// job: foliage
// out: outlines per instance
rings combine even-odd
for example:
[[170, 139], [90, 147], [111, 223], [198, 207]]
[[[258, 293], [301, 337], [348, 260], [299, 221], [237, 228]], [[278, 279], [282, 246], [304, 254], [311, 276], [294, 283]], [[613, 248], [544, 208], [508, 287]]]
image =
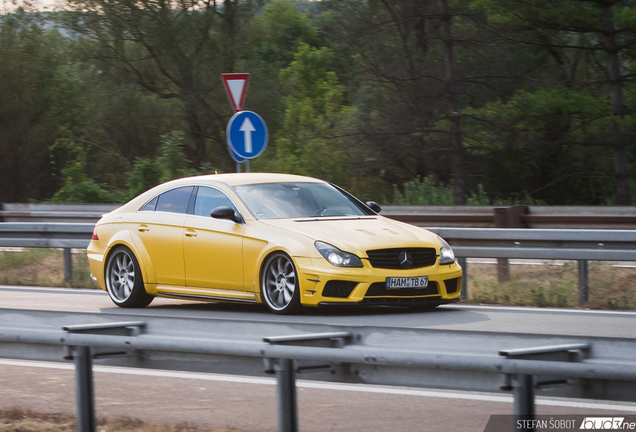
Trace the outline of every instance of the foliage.
[[[124, 202], [155, 186], [159, 183], [197, 173], [187, 168], [187, 162], [182, 145], [185, 134], [180, 131], [174, 131], [161, 136], [160, 156], [155, 159], [145, 158], [137, 158], [132, 169], [128, 174], [126, 190], [108, 190], [107, 186], [98, 184], [87, 175], [87, 162], [88, 146], [80, 144], [71, 131], [63, 127], [60, 132], [60, 136], [50, 148], [52, 154], [61, 151], [65, 152], [69, 160], [67, 164], [61, 171], [64, 182], [64, 186], [52, 197], [51, 202], [90, 202], [97, 203]], [[210, 166], [206, 164], [203, 168], [209, 170]]]
[[187, 160], [182, 147], [185, 134], [180, 131], [174, 131], [161, 136], [161, 145], [159, 149], [160, 155], [157, 161], [163, 173], [161, 179], [162, 182], [186, 176], [188, 174], [187, 169], [188, 160]]
[[[403, 194], [397, 186], [393, 184], [393, 199], [392, 204], [397, 205], [454, 205], [453, 188], [437, 181], [433, 176], [429, 176], [422, 179], [419, 176], [414, 180], [403, 184]], [[484, 205], [494, 205], [498, 206], [515, 205], [541, 205], [544, 203], [529, 196], [512, 196], [507, 199], [498, 199], [492, 200], [486, 192], [482, 184], [478, 184], [476, 192], [472, 192], [468, 198], [466, 204], [475, 206]]]
[[398, 189], [397, 185], [393, 185], [393, 204], [398, 205], [453, 205], [453, 190], [440, 182], [438, 183], [433, 176], [425, 177], [422, 181], [419, 176], [414, 180], [404, 184], [403, 195]]
[[163, 174], [163, 170], [160, 164], [156, 160], [148, 158], [137, 158], [131, 172], [129, 173], [127, 182], [130, 199], [161, 183]]
[[256, 16], [251, 24], [250, 38], [254, 46], [253, 51], [257, 57], [267, 62], [278, 64], [282, 67], [289, 65], [293, 60], [301, 45], [318, 46], [319, 42], [316, 28], [312, 26], [307, 14], [298, 11], [294, 3], [284, 0], [275, 0], [266, 4], [264, 14]]
[[18, 9], [15, 13], [0, 15], [0, 182], [0, 202], [17, 202], [49, 197], [56, 191], [50, 187], [48, 179], [50, 172], [48, 161], [48, 148], [55, 140], [59, 124], [59, 98], [60, 86], [57, 77], [58, 71], [62, 67], [69, 42], [63, 38], [56, 32], [45, 29], [40, 16]]
[[347, 165], [347, 155], [340, 146], [336, 136], [343, 117], [347, 116], [347, 109], [343, 104], [343, 88], [338, 82], [336, 74], [328, 69], [334, 54], [327, 48], [313, 48], [302, 42], [290, 66], [280, 71], [280, 81], [287, 90], [289, 95], [284, 98], [285, 114], [282, 127], [275, 137], [275, 158], [266, 165], [266, 169], [277, 172], [294, 173], [318, 177], [330, 181], [342, 183]]
[[121, 0], [67, 0], [66, 12], [29, 12], [17, 9], [0, 17], [0, 201], [124, 201], [162, 181], [191, 174], [234, 171], [234, 164], [227, 151], [225, 128], [232, 113], [218, 75], [225, 72], [251, 72], [251, 81], [245, 108], [259, 113], [269, 126], [270, 144], [264, 154], [252, 162], [252, 170], [286, 172], [315, 176], [338, 183], [365, 200], [425, 205], [464, 202], [474, 205], [537, 204], [624, 204], [626, 191], [636, 198], [636, 102], [634, 82], [636, 75], [636, 3], [632, 0], [593, 1], [563, 0], [487, 0], [393, 1], [325, 0], [320, 2], [281, 0], [225, 0], [214, 2], [195, 0], [132, 2]]
[[64, 180], [64, 186], [52, 197], [51, 202], [60, 202], [81, 203], [85, 202], [102, 203], [114, 202], [113, 195], [102, 186], [95, 183], [95, 181], [87, 176], [86, 172], [87, 156], [87, 150], [85, 146], [78, 144], [72, 132], [65, 128], [61, 128], [61, 135], [50, 148], [51, 151], [58, 150], [64, 150], [70, 155], [70, 159], [66, 167], [61, 170], [62, 176]]

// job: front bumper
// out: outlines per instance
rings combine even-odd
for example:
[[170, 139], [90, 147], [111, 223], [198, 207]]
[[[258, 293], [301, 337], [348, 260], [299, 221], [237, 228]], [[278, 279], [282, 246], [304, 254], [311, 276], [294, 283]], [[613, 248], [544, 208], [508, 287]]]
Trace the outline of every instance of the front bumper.
[[[311, 258], [296, 259], [296, 263], [299, 273], [299, 282], [301, 294], [301, 303], [306, 306], [341, 305], [374, 305], [378, 304], [395, 305], [411, 305], [442, 304], [458, 301], [461, 293], [462, 271], [461, 267], [456, 263], [441, 266], [437, 263], [431, 266], [414, 269], [399, 270], [372, 268], [368, 260], [363, 259], [364, 268], [343, 268], [333, 266], [323, 259]], [[427, 288], [388, 289], [385, 287], [386, 277], [421, 277], [428, 276], [429, 284]], [[338, 284], [343, 289], [334, 289], [334, 284]]]

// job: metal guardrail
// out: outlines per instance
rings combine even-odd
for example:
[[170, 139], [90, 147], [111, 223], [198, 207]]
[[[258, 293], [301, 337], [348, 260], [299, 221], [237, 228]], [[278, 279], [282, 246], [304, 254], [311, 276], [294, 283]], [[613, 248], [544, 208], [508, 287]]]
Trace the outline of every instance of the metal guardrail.
[[[564, 230], [486, 229], [427, 227], [426, 229], [436, 233], [450, 242], [457, 257], [478, 257], [501, 258], [587, 260], [626, 261], [636, 261], [636, 230]], [[86, 223], [65, 224], [61, 223], [0, 223], [0, 247], [76, 248], [87, 248], [94, 225]]]
[[[510, 229], [498, 229], [427, 227], [432, 231], [444, 238], [451, 244], [466, 274], [469, 268], [465, 258], [487, 258], [560, 259], [579, 261], [579, 296], [581, 305], [587, 302], [589, 290], [587, 260], [610, 261], [636, 261], [636, 230], [566, 230], [548, 229], [544, 230]], [[94, 225], [89, 223], [17, 223], [0, 223], [0, 247], [28, 247], [65, 248], [65, 279], [70, 282], [72, 275], [71, 248], [87, 248]], [[462, 292], [465, 298], [467, 294], [467, 277], [463, 277]]]
[[565, 260], [631, 261], [636, 261], [636, 230], [587, 230], [537, 229], [533, 230], [521, 229], [485, 229], [429, 227], [427, 229], [436, 233], [451, 244], [456, 256], [460, 257], [481, 258], [503, 258]]
[[578, 260], [578, 284], [579, 304], [584, 305], [589, 301], [589, 268], [588, 261], [636, 261], [636, 230], [605, 230], [521, 229], [502, 229], [446, 228], [426, 228], [435, 232], [450, 243], [464, 271], [462, 282], [462, 298], [468, 298], [468, 264], [466, 258], [531, 259], [562, 260]]
[[[506, 228], [560, 229], [636, 229], [636, 206], [384, 206], [382, 212], [385, 216], [419, 226]], [[0, 203], [0, 222], [64, 222], [95, 223], [104, 214], [116, 209], [121, 204], [78, 204], [48, 203], [42, 204]]]
[[515, 416], [529, 420], [535, 417], [534, 394], [603, 400], [636, 401], [636, 363], [633, 354], [636, 349], [636, 339], [539, 334], [523, 334], [361, 326], [354, 327], [295, 323], [268, 323], [267, 327], [251, 321], [126, 315], [130, 322], [119, 322], [121, 315], [27, 311], [0, 309], [0, 357], [50, 361], [75, 360], [79, 431], [94, 431], [94, 410], [92, 392], [92, 361], [98, 359], [109, 365], [145, 368], [248, 375], [275, 374], [278, 379], [279, 431], [298, 431], [295, 381], [297, 374], [304, 373], [313, 380], [496, 392], [513, 391]]
[[560, 229], [636, 229], [636, 207], [631, 206], [483, 206], [385, 206], [382, 211], [382, 215], [398, 220], [420, 226], [503, 228]]
[[86, 249], [90, 241], [92, 233], [94, 227], [94, 223], [53, 223], [16, 222], [12, 223], [0, 223], [0, 247], [54, 248], [64, 248], [64, 279], [69, 284], [72, 280], [72, 261], [71, 248]]
[[95, 224], [93, 223], [24, 223], [17, 222], [13, 223], [0, 223], [0, 247], [18, 247], [41, 248], [71, 248], [86, 249], [91, 241], [91, 237]]
[[81, 223], [96, 223], [104, 214], [108, 213], [121, 206], [121, 204], [76, 204], [54, 203], [37, 204], [29, 203], [0, 203], [0, 222], [59, 222], [68, 223], [72, 222]]

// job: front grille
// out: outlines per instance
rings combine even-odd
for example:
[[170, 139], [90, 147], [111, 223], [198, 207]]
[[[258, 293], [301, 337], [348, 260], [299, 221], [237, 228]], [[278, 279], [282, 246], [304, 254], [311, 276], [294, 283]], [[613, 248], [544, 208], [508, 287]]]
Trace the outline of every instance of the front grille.
[[326, 283], [322, 293], [323, 297], [347, 298], [351, 293], [356, 286], [357, 282], [337, 280], [331, 280]]
[[444, 283], [446, 288], [446, 292], [448, 295], [456, 293], [458, 289], [458, 282], [459, 278], [455, 278], [453, 279], [445, 280]]
[[385, 282], [378, 282], [371, 284], [364, 297], [396, 296], [403, 297], [407, 297], [429, 295], [439, 295], [439, 288], [437, 282], [433, 281], [429, 281], [427, 288], [410, 288], [388, 289], [387, 290]]
[[[436, 261], [436, 252], [434, 248], [394, 248], [390, 249], [386, 249], [370, 250], [366, 252], [372, 267], [386, 269], [407, 269], [420, 268], [434, 265]], [[407, 267], [403, 267], [400, 255], [403, 252], [409, 253], [412, 258], [412, 264]]]

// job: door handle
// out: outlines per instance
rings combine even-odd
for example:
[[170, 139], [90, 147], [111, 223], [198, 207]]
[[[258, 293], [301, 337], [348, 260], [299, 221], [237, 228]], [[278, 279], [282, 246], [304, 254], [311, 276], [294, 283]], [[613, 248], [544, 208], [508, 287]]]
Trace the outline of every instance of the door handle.
[[196, 231], [192, 230], [186, 230], [185, 233], [186, 236], [189, 237], [196, 237], [197, 235]]
[[139, 226], [138, 227], [138, 231], [142, 232], [146, 232], [150, 229], [148, 225], [141, 225]]

